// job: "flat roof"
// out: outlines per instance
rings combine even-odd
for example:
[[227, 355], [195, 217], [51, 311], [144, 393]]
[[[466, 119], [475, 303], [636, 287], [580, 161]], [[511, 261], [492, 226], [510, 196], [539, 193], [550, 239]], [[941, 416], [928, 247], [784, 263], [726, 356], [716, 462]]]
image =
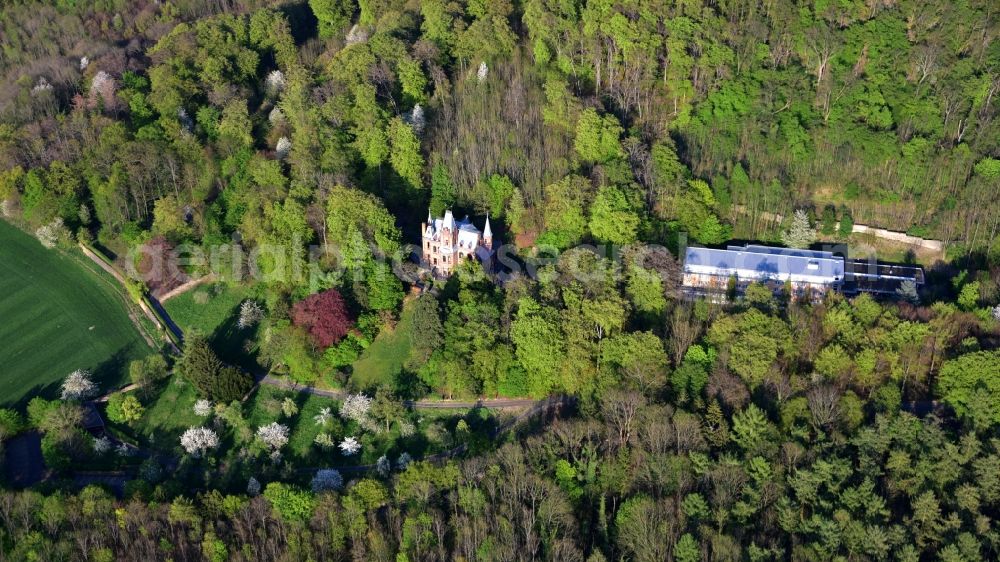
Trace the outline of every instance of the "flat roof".
[[905, 280], [911, 280], [920, 285], [924, 283], [924, 273], [921, 267], [912, 265], [881, 263], [871, 259], [858, 258], [846, 260], [846, 270], [848, 275], [860, 278], [871, 278]]
[[697, 247], [688, 247], [685, 253], [684, 272], [689, 273], [734, 276], [740, 278], [788, 280], [806, 282], [829, 283], [841, 281], [844, 275], [844, 259], [829, 252], [822, 252], [749, 245], [745, 247], [731, 246], [727, 249], [717, 249]]
[[744, 246], [739, 246], [731, 245], [727, 246], [727, 251], [748, 252], [775, 255], [784, 255], [825, 259], [832, 259], [837, 258], [832, 252], [804, 249], [787, 248], [748, 244]]

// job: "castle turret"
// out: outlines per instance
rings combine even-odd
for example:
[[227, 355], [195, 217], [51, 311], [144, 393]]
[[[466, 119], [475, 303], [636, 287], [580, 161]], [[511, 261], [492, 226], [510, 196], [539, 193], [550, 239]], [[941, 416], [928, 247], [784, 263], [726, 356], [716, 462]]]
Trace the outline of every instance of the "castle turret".
[[486, 220], [484, 230], [482, 236], [483, 240], [482, 244], [486, 249], [492, 250], [492, 239], [493, 237], [488, 214], [487, 213]]
[[455, 242], [455, 222], [453, 214], [451, 210], [446, 210], [442, 223], [442, 243], [446, 244], [449, 246], [453, 246]]

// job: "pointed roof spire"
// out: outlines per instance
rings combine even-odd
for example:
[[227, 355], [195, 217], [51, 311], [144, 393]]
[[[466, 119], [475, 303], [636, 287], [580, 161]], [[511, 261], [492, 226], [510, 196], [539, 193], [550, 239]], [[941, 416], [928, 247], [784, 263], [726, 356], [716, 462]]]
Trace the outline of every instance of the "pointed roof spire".
[[486, 238], [490, 238], [492, 237], [492, 233], [488, 213], [487, 213], [486, 217], [485, 228], [484, 226], [483, 237]]
[[432, 214], [430, 209], [428, 209], [428, 214], [427, 221], [426, 221], [428, 225], [432, 225], [433, 223], [433, 219]]
[[455, 223], [453, 214], [450, 209], [445, 211], [445, 216], [444, 216], [442, 228], [450, 229], [450, 230], [454, 231], [455, 227]]

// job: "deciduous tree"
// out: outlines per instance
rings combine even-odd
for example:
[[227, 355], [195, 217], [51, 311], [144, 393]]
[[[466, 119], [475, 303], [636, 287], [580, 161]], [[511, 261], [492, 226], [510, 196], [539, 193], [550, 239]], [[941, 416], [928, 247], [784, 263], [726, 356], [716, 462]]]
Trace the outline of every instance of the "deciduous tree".
[[346, 335], [352, 324], [346, 305], [339, 292], [335, 289], [330, 289], [314, 294], [298, 302], [292, 308], [292, 320], [294, 324], [307, 330], [316, 345], [320, 348], [325, 349], [338, 342]]

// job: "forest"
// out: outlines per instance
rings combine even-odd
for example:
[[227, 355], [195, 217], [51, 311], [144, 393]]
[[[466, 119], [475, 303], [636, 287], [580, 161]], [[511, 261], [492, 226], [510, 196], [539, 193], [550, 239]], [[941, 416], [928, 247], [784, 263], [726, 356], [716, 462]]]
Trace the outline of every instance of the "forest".
[[[162, 306], [184, 329], [183, 341], [163, 334], [160, 353], [120, 366], [128, 391], [99, 388], [82, 364], [55, 392], [0, 411], [0, 443], [38, 438], [49, 477], [25, 489], [6, 476], [0, 487], [0, 553], [10, 560], [350, 560], [921, 561], [973, 562], [1000, 558], [1000, 361], [1000, 6], [989, 0], [307, 0], [16, 0], [0, 5], [0, 218], [30, 233], [50, 252], [92, 251], [131, 276], [125, 290], [138, 303], [153, 302], [192, 280], [212, 280]], [[891, 248], [890, 257], [923, 263], [928, 284], [896, 300], [830, 293], [818, 302], [795, 301], [756, 283], [728, 302], [681, 298], [679, 254], [685, 244], [719, 245], [735, 239], [880, 249], [851, 231], [855, 222], [943, 242], [946, 251], [933, 259]], [[419, 249], [421, 220], [447, 211], [490, 222], [518, 274], [501, 276], [472, 260], [447, 279], [421, 278], [410, 255]], [[415, 408], [419, 401], [553, 398], [566, 407], [521, 420], [484, 406], [436, 412]], [[81, 428], [93, 408], [107, 419], [106, 435], [96, 436]], [[120, 487], [93, 477], [113, 473]]]

